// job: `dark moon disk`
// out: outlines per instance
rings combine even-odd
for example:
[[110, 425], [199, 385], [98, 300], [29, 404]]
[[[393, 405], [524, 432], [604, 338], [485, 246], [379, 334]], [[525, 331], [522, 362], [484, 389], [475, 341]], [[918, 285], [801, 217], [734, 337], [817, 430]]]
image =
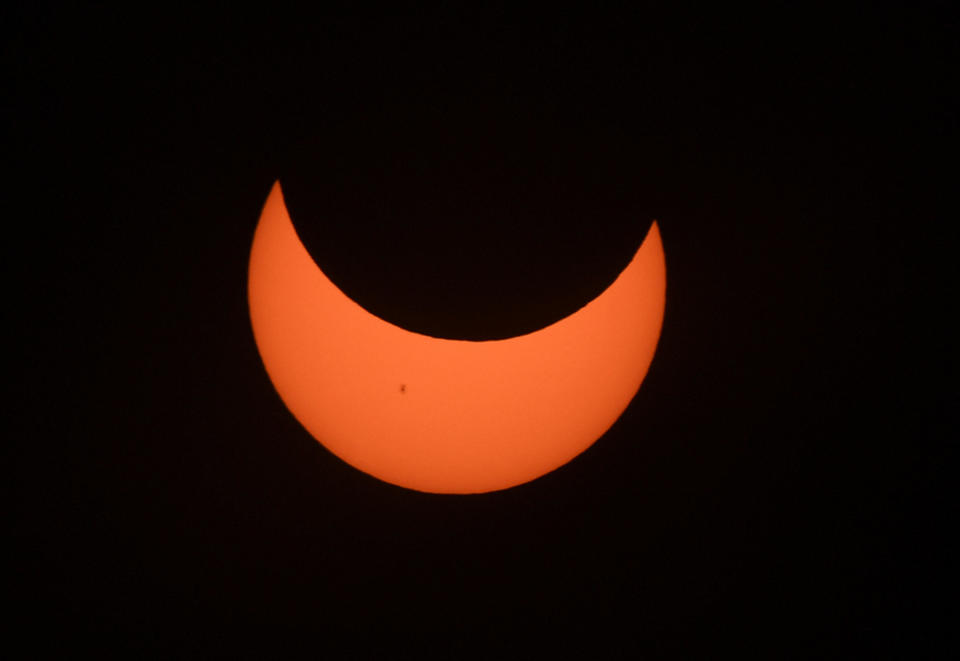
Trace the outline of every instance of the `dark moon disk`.
[[373, 314], [409, 330], [438, 337], [475, 340], [499, 339], [535, 331], [576, 311], [610, 285], [642, 242], [653, 219], [636, 156], [613, 131], [581, 125], [528, 108], [484, 103], [451, 102], [448, 106], [416, 105], [354, 117], [302, 141], [280, 176], [293, 222], [310, 255], [346, 294]]

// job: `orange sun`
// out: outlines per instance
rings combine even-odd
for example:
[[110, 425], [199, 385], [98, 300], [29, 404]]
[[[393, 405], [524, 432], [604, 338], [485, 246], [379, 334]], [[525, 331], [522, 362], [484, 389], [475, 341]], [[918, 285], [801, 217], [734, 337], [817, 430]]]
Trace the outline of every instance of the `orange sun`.
[[268, 197], [255, 233], [249, 265], [249, 305], [255, 340], [267, 371], [283, 401], [298, 420], [325, 447], [351, 465], [386, 482], [426, 492], [473, 493], [503, 489], [530, 481], [570, 461], [594, 443], [618, 418], [637, 391], [652, 360], [661, 329], [665, 302], [665, 258], [656, 222], [628, 266], [601, 295], [570, 316], [533, 333], [502, 340], [476, 341], [441, 339], [410, 332], [371, 315], [339, 290], [316, 265], [296, 234], [277, 181]]

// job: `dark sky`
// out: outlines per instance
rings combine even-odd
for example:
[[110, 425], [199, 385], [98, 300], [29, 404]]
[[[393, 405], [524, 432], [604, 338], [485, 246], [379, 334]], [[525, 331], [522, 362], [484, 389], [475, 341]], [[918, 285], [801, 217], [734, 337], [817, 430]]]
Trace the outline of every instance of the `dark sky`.
[[[945, 655], [954, 599], [944, 573], [958, 551], [945, 530], [957, 515], [949, 484], [956, 438], [956, 357], [947, 316], [956, 237], [956, 18], [945, 2], [823, 11], [788, 9], [546, 15], [479, 9], [441, 13], [285, 15], [267, 5], [248, 12], [130, 14], [50, 2], [4, 10], [4, 150], [14, 173], [6, 175], [11, 438], [15, 627], [36, 650], [74, 651], [89, 643], [188, 656], [302, 649], [320, 654], [342, 636], [355, 640], [359, 657], [425, 644], [450, 659], [488, 646], [509, 657], [508, 640], [610, 651], [599, 658], [744, 647], [765, 658], [804, 658], [811, 649], [847, 657], [879, 652], [915, 658]], [[246, 306], [246, 262], [260, 207], [278, 177], [306, 247], [340, 287], [371, 312], [419, 333], [473, 339], [508, 337], [542, 327], [581, 307], [614, 279], [657, 218], [668, 258], [667, 308], [660, 345], [645, 383], [623, 417], [588, 452], [553, 473], [512, 490], [477, 496], [432, 496], [381, 483], [336, 459], [302, 429], [272, 389], [253, 342]]]

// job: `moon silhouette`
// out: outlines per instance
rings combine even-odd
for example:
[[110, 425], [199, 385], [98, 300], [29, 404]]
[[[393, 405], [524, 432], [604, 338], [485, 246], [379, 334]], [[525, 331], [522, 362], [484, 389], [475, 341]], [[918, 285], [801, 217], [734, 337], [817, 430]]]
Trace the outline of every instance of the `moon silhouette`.
[[255, 232], [249, 261], [248, 298], [254, 338], [269, 377], [286, 406], [313, 437], [348, 464], [386, 482], [416, 490], [435, 493], [480, 493], [508, 488], [535, 479], [567, 463], [598, 440], [620, 416], [638, 390], [654, 356], [664, 314], [666, 278], [665, 259], [658, 226], [655, 221], [629, 264], [605, 291], [574, 313], [537, 331], [507, 339], [476, 341], [436, 338], [405, 330], [371, 314], [345, 295], [313, 261], [295, 231], [278, 182], [273, 185]]

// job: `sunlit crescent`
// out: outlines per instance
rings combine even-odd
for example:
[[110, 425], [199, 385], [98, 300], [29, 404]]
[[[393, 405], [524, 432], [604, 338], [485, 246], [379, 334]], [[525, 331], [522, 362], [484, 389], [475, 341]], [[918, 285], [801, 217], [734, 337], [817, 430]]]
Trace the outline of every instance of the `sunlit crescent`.
[[591, 446], [618, 419], [638, 390], [653, 359], [664, 315], [666, 277], [664, 254], [656, 222], [626, 268], [608, 288], [578, 311], [536, 332], [501, 340], [471, 341], [436, 338], [405, 330], [371, 314], [344, 294], [314, 262], [296, 233], [277, 181], [266, 202], [254, 236], [249, 265], [249, 306], [255, 340], [269, 377], [286, 406], [313, 437], [347, 463], [386, 482], [430, 493], [475, 493], [503, 489], [530, 481], [563, 465]]

